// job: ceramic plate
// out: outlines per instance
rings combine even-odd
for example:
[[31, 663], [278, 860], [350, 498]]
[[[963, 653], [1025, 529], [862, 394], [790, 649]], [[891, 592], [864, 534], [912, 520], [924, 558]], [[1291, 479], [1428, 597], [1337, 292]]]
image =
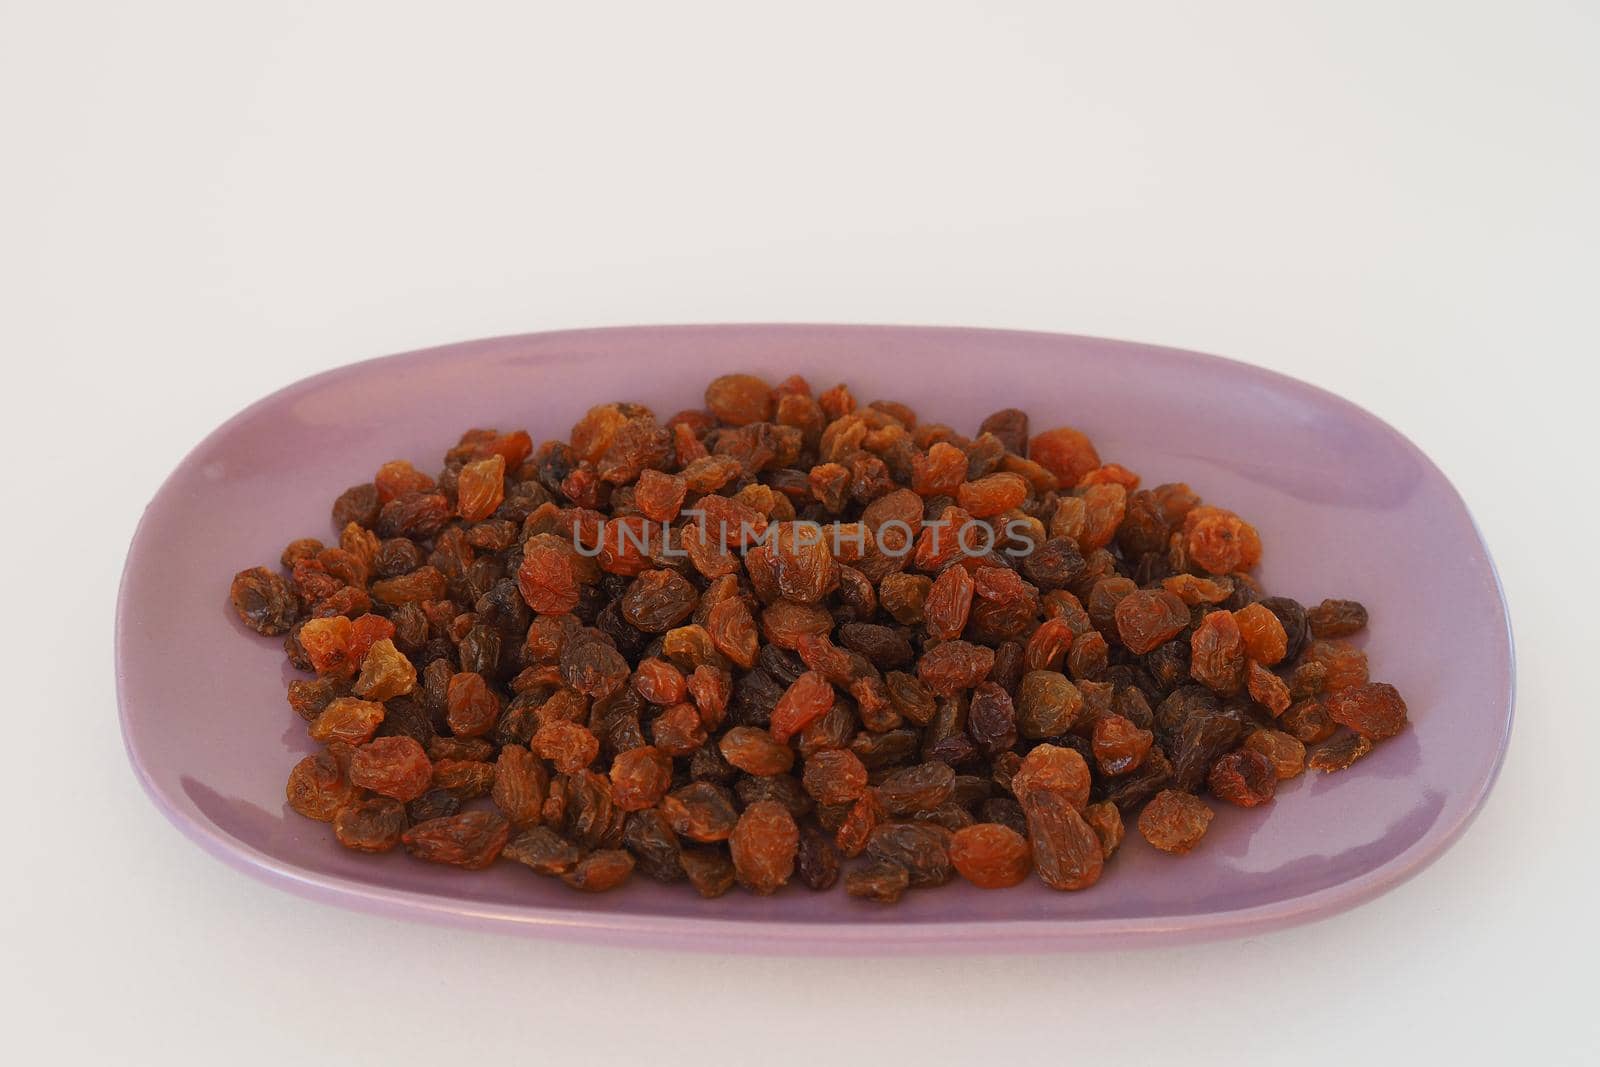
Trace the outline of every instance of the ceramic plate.
[[[131, 762], [153, 801], [194, 842], [246, 872], [309, 897], [370, 911], [614, 944], [801, 953], [1044, 950], [1191, 940], [1251, 933], [1325, 916], [1371, 898], [1418, 871], [1458, 837], [1486, 798], [1505, 750], [1512, 714], [1513, 654], [1505, 606], [1489, 556], [1463, 502], [1439, 470], [1398, 432], [1356, 406], [1302, 382], [1220, 358], [1144, 345], [1063, 335], [936, 328], [734, 325], [573, 331], [476, 341], [360, 363], [301, 381], [255, 404], [210, 435], [176, 469], [144, 512], [129, 554], [118, 603], [116, 651], [122, 726]], [[1202, 846], [1183, 859], [1155, 852], [1132, 831], [1100, 883], [1085, 893], [1056, 893], [1033, 881], [1011, 891], [982, 892], [964, 884], [910, 894], [892, 909], [794, 886], [767, 899], [736, 892], [714, 901], [638, 879], [621, 891], [589, 898], [508, 862], [477, 874], [341, 849], [326, 826], [303, 819], [284, 805], [286, 773], [312, 746], [283, 696], [289, 678], [280, 643], [245, 631], [226, 602], [230, 577], [245, 566], [272, 564], [293, 537], [330, 534], [329, 506], [337, 494], [392, 458], [407, 457], [429, 471], [466, 426], [526, 427], [536, 440], [562, 437], [591, 404], [629, 398], [664, 414], [699, 405], [708, 379], [736, 369], [778, 380], [798, 371], [820, 388], [845, 380], [859, 397], [903, 399], [925, 418], [969, 430], [1000, 407], [1026, 408], [1037, 430], [1066, 422], [1088, 431], [1102, 455], [1158, 481], [1183, 481], [1259, 526], [1266, 550], [1258, 575], [1268, 589], [1312, 604], [1326, 596], [1353, 597], [1369, 606], [1373, 677], [1395, 683], [1408, 701], [1414, 725], [1346, 772], [1285, 782], [1273, 803], [1249, 811], [1222, 805]]]

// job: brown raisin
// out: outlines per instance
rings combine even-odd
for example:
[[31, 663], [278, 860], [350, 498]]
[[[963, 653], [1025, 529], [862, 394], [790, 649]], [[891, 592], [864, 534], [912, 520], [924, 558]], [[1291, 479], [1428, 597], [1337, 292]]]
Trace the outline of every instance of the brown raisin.
[[287, 633], [300, 615], [300, 602], [295, 592], [283, 578], [263, 567], [257, 567], [237, 573], [230, 587], [230, 601], [241, 622], [258, 633], [269, 636]]
[[331, 822], [341, 807], [354, 801], [360, 795], [360, 788], [351, 783], [340, 760], [331, 751], [323, 751], [305, 757], [295, 765], [289, 777], [286, 792], [287, 802], [294, 811], [308, 818], [324, 822]]
[[896, 903], [910, 885], [910, 876], [906, 869], [898, 864], [877, 859], [852, 870], [845, 875], [845, 890], [849, 896], [878, 903]]
[[571, 870], [560, 876], [564, 883], [573, 888], [581, 891], [594, 893], [607, 891], [623, 884], [630, 878], [635, 866], [634, 857], [622, 849], [607, 849], [594, 852], [585, 857]]
[[1031, 850], [1024, 836], [1008, 826], [992, 823], [980, 823], [955, 831], [949, 843], [949, 857], [956, 871], [974, 885], [984, 889], [1003, 888], [1021, 884], [1031, 869]]
[[1367, 683], [1337, 690], [1329, 695], [1325, 702], [1325, 710], [1332, 721], [1349, 728], [1370, 741], [1382, 740], [1393, 736], [1403, 729], [1407, 721], [1407, 706], [1394, 686], [1383, 683]]
[[420, 743], [408, 736], [391, 736], [377, 738], [356, 748], [350, 759], [349, 778], [354, 785], [403, 802], [409, 802], [427, 791], [432, 781], [432, 763]]
[[409, 854], [428, 861], [476, 870], [489, 867], [509, 839], [510, 825], [500, 814], [483, 811], [473, 811], [434, 819], [413, 826], [402, 834], [402, 840]]
[[729, 838], [729, 845], [736, 876], [741, 885], [757, 894], [766, 895], [774, 892], [788, 881], [794, 870], [799, 842], [799, 832], [793, 817], [784, 806], [774, 801], [764, 800], [750, 805], [739, 818]]
[[1213, 763], [1207, 781], [1211, 794], [1219, 799], [1244, 807], [1253, 807], [1272, 799], [1278, 778], [1272, 763], [1265, 755], [1250, 748], [1245, 747], [1223, 755]]
[[1245, 739], [1244, 744], [1246, 748], [1259, 753], [1268, 759], [1278, 780], [1290, 779], [1300, 774], [1305, 767], [1306, 753], [1304, 744], [1288, 733], [1275, 729], [1260, 728], [1253, 731]]
[[513, 827], [526, 827], [538, 824], [549, 785], [549, 775], [541, 761], [526, 748], [515, 744], [502, 746], [496, 761], [491, 797], [495, 805], [504, 815]]
[[552, 829], [541, 825], [523, 830], [509, 840], [501, 853], [505, 858], [522, 864], [539, 874], [554, 876], [565, 874], [577, 866], [581, 856], [577, 847], [562, 838]]
[[1114, 713], [1096, 719], [1092, 729], [1092, 749], [1097, 767], [1103, 775], [1112, 776], [1126, 773], [1138, 767], [1152, 746], [1155, 737], [1150, 730], [1141, 729], [1126, 717]]
[[1214, 815], [1211, 809], [1190, 793], [1170, 789], [1166, 789], [1156, 794], [1140, 814], [1137, 825], [1142, 836], [1153, 846], [1168, 853], [1181, 855], [1191, 851], [1204, 835]]
[[1364, 629], [1368, 622], [1368, 612], [1361, 603], [1351, 600], [1325, 599], [1318, 606], [1305, 610], [1305, 620], [1312, 636], [1319, 639], [1348, 637]]
[[340, 809], [333, 818], [334, 837], [345, 847], [359, 852], [378, 853], [390, 851], [400, 843], [401, 836], [407, 826], [406, 807], [398, 800], [383, 795], [352, 803]]
[[1034, 871], [1049, 888], [1060, 890], [1079, 890], [1093, 885], [1100, 877], [1105, 864], [1099, 836], [1084, 820], [1077, 805], [1064, 793], [1045, 789], [1030, 791], [1023, 803]]

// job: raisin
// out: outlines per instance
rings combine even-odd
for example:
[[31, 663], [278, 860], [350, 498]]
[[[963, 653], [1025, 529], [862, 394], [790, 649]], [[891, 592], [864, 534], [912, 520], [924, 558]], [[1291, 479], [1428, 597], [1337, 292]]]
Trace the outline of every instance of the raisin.
[[659, 804], [674, 832], [691, 840], [705, 843], [727, 840], [737, 821], [738, 815], [726, 790], [711, 782], [700, 781], [692, 783], [665, 796]]
[[760, 378], [746, 374], [728, 374], [713, 380], [705, 391], [706, 408], [719, 420], [730, 425], [739, 426], [770, 420], [774, 412], [773, 389]]
[[1312, 697], [1295, 703], [1279, 718], [1278, 725], [1303, 744], [1315, 744], [1331, 737], [1337, 728], [1327, 711], [1325, 699]]
[[471, 672], [455, 673], [449, 680], [446, 697], [447, 710], [446, 721], [454, 735], [466, 738], [483, 736], [493, 729], [501, 713], [499, 698], [481, 675]]
[[1064, 676], [1057, 672], [1048, 670], [1033, 670], [1024, 674], [1019, 687], [1017, 702], [1018, 727], [1022, 736], [1035, 739], [1058, 736], [1072, 728], [1083, 707], [1083, 697], [1078, 688]]
[[1279, 780], [1293, 778], [1304, 770], [1306, 758], [1305, 746], [1293, 736], [1280, 730], [1261, 728], [1253, 731], [1245, 739], [1243, 746], [1266, 757]]
[[670, 706], [660, 713], [650, 725], [651, 740], [656, 747], [669, 756], [687, 756], [705, 744], [708, 735], [701, 712], [691, 703], [681, 703]]
[[1288, 685], [1276, 675], [1252, 659], [1247, 663], [1246, 678], [1246, 688], [1251, 698], [1264, 707], [1274, 716], [1282, 714], [1292, 702], [1292, 696]]
[[801, 829], [796, 861], [796, 873], [802, 883], [812, 890], [827, 890], [837, 883], [840, 871], [840, 859], [837, 849], [830, 839], [814, 827], [806, 826]]
[[509, 838], [510, 824], [499, 814], [483, 811], [473, 811], [434, 819], [413, 826], [402, 834], [402, 840], [409, 854], [428, 861], [476, 870], [488, 867], [499, 854]]
[[626, 682], [630, 673], [626, 659], [611, 645], [599, 638], [582, 634], [571, 637], [564, 643], [560, 657], [560, 670], [563, 680], [579, 693], [596, 698], [605, 697], [621, 688]]
[[1173, 777], [1173, 767], [1162, 748], [1158, 745], [1153, 746], [1146, 758], [1134, 771], [1102, 783], [1100, 794], [1103, 800], [1111, 803], [1123, 811], [1129, 811], [1142, 805], [1157, 793], [1171, 784]]
[[943, 643], [925, 652], [918, 664], [918, 677], [935, 695], [950, 696], [974, 686], [988, 674], [994, 663], [994, 654], [991, 649], [962, 640], [952, 640]]
[[1025, 807], [1033, 794], [1048, 792], [1061, 794], [1079, 811], [1088, 804], [1091, 782], [1091, 772], [1085, 759], [1074, 749], [1051, 744], [1040, 744], [1033, 748], [1024, 758], [1011, 780], [1010, 789]]
[[434, 760], [431, 787], [447, 789], [461, 799], [472, 799], [483, 796], [491, 792], [495, 776], [493, 764], [483, 760], [440, 758]]
[[911, 665], [915, 658], [915, 652], [905, 634], [895, 628], [876, 624], [852, 623], [839, 627], [838, 635], [840, 644], [862, 656], [874, 665], [883, 669], [901, 668]]
[[1100, 466], [1100, 458], [1088, 437], [1080, 431], [1069, 427], [1060, 427], [1035, 435], [1029, 443], [1028, 454], [1029, 458], [1042, 465], [1058, 478], [1063, 485], [1076, 486], [1083, 475]]
[[1034, 870], [1042, 882], [1055, 890], [1079, 890], [1093, 885], [1100, 878], [1104, 865], [1104, 858], [1099, 837], [1084, 820], [1077, 805], [1064, 793], [1046, 789], [1037, 789], [1029, 793], [1023, 803]]
[[1265, 666], [1275, 665], [1284, 659], [1287, 649], [1287, 635], [1277, 615], [1268, 608], [1259, 603], [1253, 603], [1233, 613], [1246, 654], [1251, 659]]
[[754, 667], [759, 649], [760, 633], [748, 607], [742, 599], [735, 596], [715, 604], [707, 617], [706, 628], [718, 650], [739, 666], [747, 670]]
[[396, 577], [376, 582], [371, 587], [372, 598], [381, 603], [396, 606], [404, 604], [441, 600], [447, 592], [445, 576], [433, 566], [425, 565]]
[[1092, 748], [1096, 764], [1103, 775], [1112, 776], [1123, 774], [1136, 768], [1142, 762], [1155, 740], [1151, 731], [1139, 728], [1131, 721], [1120, 714], [1110, 714], [1095, 720], [1092, 732]]
[[521, 595], [532, 610], [540, 614], [558, 615], [570, 612], [579, 604], [580, 595], [576, 567], [569, 549], [562, 545], [535, 541], [528, 544], [517, 573], [517, 583]]
[[688, 691], [684, 675], [675, 666], [661, 659], [647, 658], [638, 665], [632, 679], [635, 690], [647, 701], [653, 704], [666, 706], [683, 701]]
[[1083, 812], [1083, 818], [1099, 839], [1103, 856], [1108, 860], [1121, 844], [1125, 831], [1120, 811], [1115, 804], [1108, 801], [1101, 801], [1087, 806]]
[[720, 739], [718, 746], [723, 758], [731, 765], [749, 774], [763, 776], [784, 774], [792, 767], [794, 760], [793, 750], [775, 739], [771, 733], [756, 727], [739, 726], [729, 729]]
[[847, 873], [845, 877], [845, 891], [850, 896], [878, 903], [892, 904], [898, 901], [910, 885], [910, 874], [903, 866], [887, 861], [880, 860], [870, 862]]
[[802, 778], [805, 791], [822, 804], [840, 804], [854, 801], [864, 794], [868, 783], [868, 771], [858, 756], [847, 749], [830, 749], [818, 752], [806, 761]]
[[1317, 639], [1307, 644], [1301, 655], [1300, 666], [1319, 665], [1324, 671], [1323, 691], [1330, 692], [1365, 684], [1369, 681], [1367, 657], [1364, 652], [1338, 641]]
[[1109, 661], [1109, 647], [1105, 639], [1098, 631], [1090, 630], [1077, 637], [1068, 653], [1067, 666], [1069, 672], [1075, 681], [1095, 681], [1105, 674]]
[[1258, 561], [1261, 553], [1261, 544], [1256, 530], [1230, 511], [1208, 506], [1197, 506], [1188, 511], [1183, 520], [1183, 535], [1188, 559], [1214, 575], [1224, 575], [1248, 569]]
[[1385, 683], [1369, 683], [1337, 690], [1329, 695], [1324, 703], [1328, 717], [1334, 722], [1349, 728], [1370, 741], [1382, 740], [1393, 736], [1403, 729], [1407, 720], [1407, 706], [1395, 688]]
[[441, 788], [430, 788], [420, 796], [407, 804], [407, 813], [411, 822], [418, 823], [443, 816], [456, 814], [460, 810], [461, 799], [449, 790]]
[[663, 633], [675, 627], [692, 615], [699, 600], [699, 594], [693, 584], [676, 572], [664, 570], [645, 570], [636, 576], [620, 601], [622, 617], [631, 625], [647, 633]]
[[1022, 454], [1027, 451], [1029, 422], [1028, 415], [1017, 408], [1007, 408], [990, 415], [980, 424], [979, 432], [993, 434], [1009, 453]]
[[289, 704], [303, 720], [311, 722], [336, 698], [348, 695], [350, 690], [350, 680], [336, 677], [324, 677], [313, 679], [297, 679], [289, 683], [287, 694]]
[[720, 897], [732, 887], [735, 881], [735, 872], [731, 859], [720, 850], [708, 848], [685, 848], [680, 854], [680, 863], [690, 883], [701, 896], [708, 899]]
[[1009, 473], [988, 474], [971, 482], [964, 482], [958, 487], [957, 500], [959, 507], [978, 519], [1002, 514], [1018, 508], [1028, 496], [1029, 485], [1020, 475]]
[[974, 583], [968, 571], [960, 565], [951, 565], [941, 572], [929, 588], [923, 606], [923, 618], [929, 634], [941, 640], [947, 641], [959, 637], [967, 623], [974, 594]]
[[876, 790], [878, 800], [889, 814], [901, 816], [934, 809], [949, 798], [954, 787], [955, 773], [951, 767], [941, 762], [932, 761], [894, 771], [881, 781]]
[[967, 725], [968, 735], [988, 757], [1010, 749], [1018, 742], [1018, 723], [1016, 711], [1010, 694], [1000, 684], [990, 681], [981, 683], [975, 688], [969, 704]]
[[333, 699], [307, 728], [312, 739], [322, 743], [342, 742], [349, 745], [362, 745], [373, 738], [385, 715], [383, 704], [350, 697]]
[[787, 882], [794, 870], [799, 842], [799, 832], [793, 817], [787, 809], [777, 802], [765, 800], [750, 805], [739, 818], [729, 838], [729, 845], [736, 876], [740, 884], [751, 891], [761, 895], [771, 894]]
[[789, 601], [802, 604], [812, 604], [824, 599], [832, 578], [833, 561], [827, 538], [819, 526], [805, 523], [784, 523], [769, 541], [773, 568], [773, 576], [779, 595]]
[[1157, 794], [1145, 807], [1137, 821], [1140, 834], [1152, 845], [1162, 851], [1179, 855], [1189, 853], [1204, 835], [1214, 815], [1211, 809], [1191, 793], [1167, 789]]
[[357, 666], [351, 654], [353, 627], [349, 619], [341, 615], [309, 619], [298, 631], [297, 638], [309, 661], [312, 669], [321, 675], [337, 674], [346, 675], [352, 674]]
[[773, 739], [785, 745], [794, 735], [829, 711], [833, 706], [835, 698], [833, 687], [822, 674], [807, 670], [797, 678], [782, 695], [772, 712], [770, 728]]
[[953, 496], [964, 482], [968, 471], [968, 459], [961, 450], [946, 442], [934, 442], [925, 453], [913, 458], [911, 488], [923, 497]]
[[578, 862], [571, 870], [560, 876], [566, 885], [584, 892], [604, 892], [620, 886], [630, 878], [636, 862], [628, 852], [618, 849], [606, 849], [591, 853]]
[[341, 845], [356, 851], [371, 853], [388, 852], [400, 843], [402, 833], [407, 827], [406, 807], [398, 800], [380, 796], [346, 805], [337, 812], [333, 820], [334, 835]]
[[357, 799], [361, 789], [351, 783], [339, 759], [331, 751], [323, 751], [303, 758], [291, 771], [286, 789], [286, 801], [294, 811], [308, 818], [330, 823], [341, 808]]
[[577, 866], [581, 855], [577, 847], [562, 838], [551, 828], [536, 825], [522, 831], [508, 841], [501, 854], [507, 859], [523, 864], [537, 873], [549, 876], [559, 876], [572, 870]]
[[884, 577], [880, 583], [879, 596], [882, 609], [902, 625], [916, 625], [924, 622], [926, 600], [931, 588], [932, 580], [923, 575], [895, 573]]
[[1227, 611], [1220, 610], [1208, 613], [1194, 631], [1191, 640], [1191, 677], [1220, 695], [1237, 692], [1244, 680], [1245, 666], [1245, 646], [1236, 616]]
[[287, 633], [299, 617], [301, 603], [295, 592], [283, 578], [262, 566], [239, 572], [234, 578], [230, 588], [230, 600], [235, 611], [242, 622], [257, 633], [269, 636]]
[[1308, 759], [1308, 766], [1322, 772], [1333, 772], [1345, 769], [1371, 751], [1372, 743], [1368, 738], [1353, 732], [1344, 732], [1336, 735], [1317, 748]]
[[479, 522], [490, 517], [505, 499], [504, 480], [506, 461], [502, 455], [494, 455], [466, 464], [462, 469], [457, 480], [457, 512], [466, 522]]
[[376, 525], [382, 501], [378, 487], [372, 483], [364, 483], [347, 488], [336, 500], [332, 508], [332, 519], [334, 527], [342, 529], [352, 523], [368, 529]]
[[1290, 598], [1274, 596], [1261, 599], [1258, 603], [1272, 612], [1278, 619], [1285, 632], [1286, 637], [1285, 660], [1292, 661], [1299, 656], [1309, 636], [1309, 629], [1305, 609], [1296, 601]]
[[350, 759], [349, 778], [354, 785], [403, 802], [408, 802], [422, 795], [430, 787], [433, 772], [432, 763], [421, 745], [411, 737], [391, 736], [377, 738], [356, 748]]
[[1306, 623], [1312, 636], [1319, 639], [1347, 637], [1364, 629], [1368, 622], [1368, 612], [1361, 603], [1351, 600], [1325, 599], [1318, 606], [1305, 610]]
[[1244, 807], [1253, 807], [1273, 798], [1278, 778], [1272, 762], [1263, 754], [1246, 746], [1217, 758], [1209, 773], [1207, 783], [1210, 793], [1220, 799]]
[[1186, 604], [1174, 594], [1164, 590], [1139, 590], [1129, 594], [1117, 603], [1114, 613], [1118, 635], [1129, 650], [1137, 654], [1145, 654], [1180, 633], [1189, 624], [1189, 612]]
[[1181, 789], [1197, 789], [1205, 780], [1211, 765], [1216, 759], [1239, 743], [1245, 730], [1245, 724], [1241, 717], [1226, 711], [1194, 713], [1179, 727], [1171, 749], [1174, 782]]
[[535, 825], [539, 822], [549, 783], [549, 775], [541, 762], [529, 750], [518, 745], [506, 745], [500, 750], [495, 765], [494, 777], [490, 795], [495, 805], [512, 825], [519, 828]]
[[380, 702], [410, 693], [415, 688], [417, 673], [413, 665], [395, 646], [392, 640], [385, 638], [372, 645], [361, 666], [360, 674], [352, 690], [360, 697]]
[[1031, 869], [1031, 851], [1025, 837], [1009, 826], [993, 823], [980, 823], [955, 831], [949, 845], [949, 858], [956, 871], [974, 885], [984, 889], [1003, 888], [1021, 884]]
[[915, 823], [897, 823], [877, 826], [869, 835], [865, 851], [867, 859], [894, 863], [906, 869], [910, 887], [942, 886], [950, 880], [953, 868], [949, 849], [950, 833], [939, 826]]

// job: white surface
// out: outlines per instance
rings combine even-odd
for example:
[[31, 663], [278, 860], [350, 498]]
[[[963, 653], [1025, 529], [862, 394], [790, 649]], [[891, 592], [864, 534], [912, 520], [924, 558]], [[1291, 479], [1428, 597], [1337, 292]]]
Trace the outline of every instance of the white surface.
[[[1594, 4], [504, 4], [6, 4], [0, 5], [0, 352], [9, 378], [1, 430], [7, 477], [1, 573], [7, 760], [0, 807], [0, 1018], [13, 1062], [259, 1063], [684, 1062], [900, 1062], [1277, 1062], [1580, 1061], [1597, 1053], [1589, 962], [1594, 952], [1596, 677], [1595, 558], [1594, 398], [1600, 25]], [[1511, 599], [1522, 666], [1517, 728], [1498, 790], [1462, 842], [1420, 877], [1353, 913], [1269, 937], [1192, 948], [1072, 957], [797, 961], [634, 953], [459, 932], [350, 914], [273, 891], [201, 854], [163, 821], [134, 784], [116, 730], [109, 641], [115, 584], [139, 509], [186, 450], [240, 406], [305, 374], [367, 356], [493, 333], [595, 324], [731, 320], [924, 322], [1057, 329], [1215, 350], [1303, 377], [1359, 401], [1409, 434], [1453, 477], [1481, 522]]]

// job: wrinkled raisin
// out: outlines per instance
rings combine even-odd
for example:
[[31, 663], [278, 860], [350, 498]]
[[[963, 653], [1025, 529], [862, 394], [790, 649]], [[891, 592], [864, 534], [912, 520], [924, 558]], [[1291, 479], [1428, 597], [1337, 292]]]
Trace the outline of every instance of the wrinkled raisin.
[[1025, 879], [1031, 868], [1031, 852], [1027, 840], [1013, 828], [995, 823], [979, 823], [956, 831], [949, 842], [949, 857], [956, 871], [972, 884], [985, 889], [1004, 888], [1016, 885]]
[[1403, 729], [1407, 720], [1407, 706], [1395, 688], [1385, 683], [1369, 683], [1337, 690], [1329, 695], [1324, 704], [1328, 717], [1334, 722], [1349, 728], [1370, 741], [1379, 741], [1393, 736]]
[[1217, 758], [1209, 773], [1207, 783], [1211, 794], [1219, 799], [1244, 807], [1252, 807], [1272, 799], [1278, 779], [1274, 766], [1266, 756], [1246, 746]]
[[1204, 835], [1214, 815], [1211, 809], [1196, 797], [1186, 792], [1168, 789], [1160, 792], [1146, 805], [1137, 822], [1140, 833], [1150, 844], [1164, 852], [1181, 855], [1191, 851]]
[[476, 870], [488, 867], [499, 854], [509, 838], [510, 824], [499, 814], [482, 811], [473, 811], [434, 819], [413, 826], [402, 834], [402, 840], [409, 854], [428, 861]]

